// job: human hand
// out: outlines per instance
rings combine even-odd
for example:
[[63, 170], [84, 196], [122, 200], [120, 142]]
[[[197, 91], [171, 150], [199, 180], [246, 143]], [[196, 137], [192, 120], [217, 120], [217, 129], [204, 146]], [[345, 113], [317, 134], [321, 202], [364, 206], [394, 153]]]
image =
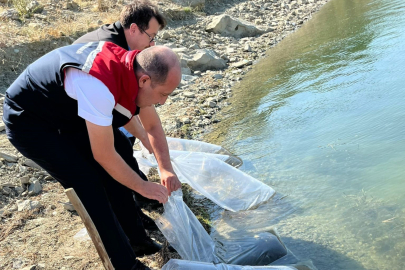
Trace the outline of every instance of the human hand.
[[181, 183], [178, 178], [176, 174], [172, 172], [168, 171], [164, 171], [163, 173], [161, 170], [161, 184], [166, 187], [168, 191], [168, 195], [170, 196], [172, 192], [181, 188]]
[[168, 200], [168, 191], [166, 187], [160, 184], [152, 182], [146, 181], [142, 181], [142, 185], [140, 189], [136, 191], [143, 196], [147, 198], [156, 200], [163, 204], [167, 202]]

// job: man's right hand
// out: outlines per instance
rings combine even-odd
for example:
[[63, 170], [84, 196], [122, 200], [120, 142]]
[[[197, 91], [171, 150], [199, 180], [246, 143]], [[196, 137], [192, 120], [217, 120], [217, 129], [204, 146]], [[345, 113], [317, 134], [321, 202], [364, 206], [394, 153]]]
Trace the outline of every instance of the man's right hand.
[[156, 200], [163, 204], [167, 202], [168, 200], [168, 191], [166, 187], [160, 184], [146, 181], [143, 181], [141, 188], [138, 190], [136, 190], [138, 193], [147, 198]]

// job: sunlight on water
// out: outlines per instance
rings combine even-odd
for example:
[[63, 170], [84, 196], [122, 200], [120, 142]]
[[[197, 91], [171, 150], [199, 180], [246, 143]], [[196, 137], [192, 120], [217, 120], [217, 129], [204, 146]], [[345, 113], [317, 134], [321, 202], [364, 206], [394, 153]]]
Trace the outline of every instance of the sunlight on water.
[[223, 112], [224, 119], [208, 137], [208, 141], [223, 145], [242, 157], [245, 163], [242, 169], [273, 187], [279, 195], [269, 203], [255, 210], [241, 213], [226, 213], [217, 221], [218, 227], [224, 234], [243, 229], [262, 232], [268, 226], [276, 226], [287, 246], [300, 257], [312, 259], [318, 269], [403, 269], [405, 262], [405, 165], [405, 90], [405, 2], [398, 0], [332, 0], [303, 27], [270, 50], [266, 59], [257, 64], [236, 89], [231, 108]]

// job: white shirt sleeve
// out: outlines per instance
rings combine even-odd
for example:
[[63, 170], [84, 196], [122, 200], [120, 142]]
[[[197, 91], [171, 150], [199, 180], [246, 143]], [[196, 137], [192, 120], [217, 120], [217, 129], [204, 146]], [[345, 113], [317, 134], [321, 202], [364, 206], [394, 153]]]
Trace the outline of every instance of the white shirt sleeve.
[[94, 124], [102, 126], [108, 126], [112, 124], [113, 115], [112, 114], [115, 104], [114, 97], [104, 83], [92, 76], [82, 71], [75, 68], [67, 68], [64, 82], [65, 86], [65, 90], [68, 96], [78, 101], [78, 115], [84, 119]]

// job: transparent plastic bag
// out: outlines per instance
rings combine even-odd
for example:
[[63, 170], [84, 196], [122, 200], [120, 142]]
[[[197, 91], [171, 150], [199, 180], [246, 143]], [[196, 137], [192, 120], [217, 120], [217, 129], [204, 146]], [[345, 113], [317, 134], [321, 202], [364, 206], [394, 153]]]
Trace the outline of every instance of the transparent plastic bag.
[[168, 263], [163, 266], [162, 270], [191, 270], [189, 269], [198, 270], [257, 270], [297, 270], [297, 268], [290, 266], [248, 266], [232, 265], [220, 263], [218, 264], [198, 262], [192, 261], [173, 259], [171, 259]]
[[[288, 251], [277, 235], [269, 232], [265, 232], [249, 237], [227, 239], [215, 238], [216, 247], [215, 248], [215, 255], [219, 258], [221, 262], [228, 264], [245, 265], [268, 265], [287, 255]], [[297, 262], [295, 260], [291, 263]]]
[[219, 158], [230, 165], [238, 168], [243, 164], [242, 160], [238, 157], [234, 155], [224, 148], [220, 146], [204, 142], [192, 140], [188, 140], [175, 138], [166, 137], [169, 149], [170, 150], [180, 151], [193, 152], [200, 152], [210, 154], [215, 154], [213, 157]]
[[[173, 167], [180, 181], [188, 184], [194, 189], [215, 203], [223, 208], [234, 212], [251, 209], [267, 201], [273, 196], [275, 192], [272, 188], [252, 177], [224, 162], [222, 155], [172, 150], [170, 152]], [[142, 171], [147, 174], [144, 170], [147, 170], [148, 166], [157, 167], [156, 161], [153, 155], [147, 154], [145, 159], [145, 153], [135, 152], [134, 154]]]
[[178, 156], [172, 160], [173, 167], [181, 182], [186, 183], [212, 201], [223, 208], [234, 212], [251, 209], [267, 201], [273, 196], [275, 192], [272, 188], [241, 171], [221, 161], [206, 154], [189, 152]]
[[171, 193], [171, 195], [168, 202], [164, 204], [164, 213], [155, 221], [160, 230], [169, 242], [176, 250], [183, 259], [195, 261], [214, 262], [216, 259], [214, 255], [214, 243], [199, 221], [183, 201], [181, 189]]

